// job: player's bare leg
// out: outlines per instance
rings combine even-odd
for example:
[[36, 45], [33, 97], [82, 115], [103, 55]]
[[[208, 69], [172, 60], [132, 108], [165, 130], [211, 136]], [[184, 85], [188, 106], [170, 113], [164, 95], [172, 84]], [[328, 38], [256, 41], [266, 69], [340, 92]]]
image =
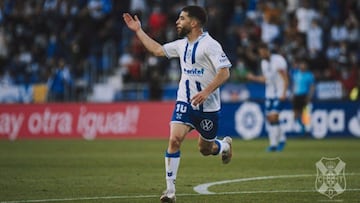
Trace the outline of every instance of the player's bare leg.
[[212, 155], [216, 155], [221, 154], [223, 164], [224, 163], [225, 164], [229, 163], [232, 157], [232, 148], [231, 143], [232, 145], [232, 141], [231, 137], [227, 136], [222, 140], [215, 139], [217, 140], [213, 141], [208, 141], [204, 139], [200, 136], [198, 142], [200, 152], [205, 156]]
[[163, 193], [160, 198], [160, 201], [164, 203], [172, 203], [176, 201], [175, 191], [175, 184], [177, 173], [180, 163], [180, 150], [181, 144], [183, 141], [186, 135], [191, 129], [191, 127], [187, 125], [178, 123], [171, 123], [170, 131], [170, 135], [169, 142], [167, 150], [165, 154], [165, 160], [166, 180], [167, 188]]

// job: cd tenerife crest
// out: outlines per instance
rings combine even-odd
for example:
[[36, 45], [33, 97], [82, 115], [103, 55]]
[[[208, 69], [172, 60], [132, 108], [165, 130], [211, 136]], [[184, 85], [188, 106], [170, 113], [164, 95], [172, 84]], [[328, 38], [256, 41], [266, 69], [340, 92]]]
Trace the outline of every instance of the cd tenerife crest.
[[329, 197], [331, 199], [335, 196], [340, 194], [344, 192], [346, 188], [345, 169], [345, 162], [343, 162], [339, 157], [333, 158], [329, 158], [323, 157], [317, 162], [316, 163], [317, 175], [315, 183], [315, 187], [318, 192]]

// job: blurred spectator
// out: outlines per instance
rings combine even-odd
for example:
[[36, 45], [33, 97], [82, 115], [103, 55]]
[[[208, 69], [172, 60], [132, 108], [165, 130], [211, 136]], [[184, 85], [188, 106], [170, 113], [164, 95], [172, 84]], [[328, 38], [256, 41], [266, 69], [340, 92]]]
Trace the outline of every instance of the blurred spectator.
[[137, 13], [141, 15], [139, 16], [147, 16], [147, 12], [149, 8], [146, 0], [130, 0], [131, 4], [130, 2], [130, 11], [133, 13]]
[[107, 14], [111, 11], [111, 7], [112, 5], [110, 0], [89, 0], [88, 3], [88, 8], [90, 16], [94, 19], [100, 19], [104, 18], [106, 14]]
[[339, 43], [333, 41], [333, 43], [332, 41], [327, 49], [326, 54], [328, 60], [336, 60], [340, 55], [340, 50]]
[[234, 12], [231, 18], [231, 24], [233, 25], [240, 26], [244, 24], [246, 17], [245, 1], [243, 0], [237, 0], [235, 1]]
[[212, 33], [212, 36], [221, 43], [225, 42], [224, 41], [225, 35], [226, 33], [222, 30], [224, 30], [227, 23], [216, 19], [223, 19], [223, 14], [221, 10], [219, 8], [217, 4], [213, 3], [212, 4], [208, 6], [207, 10], [208, 12], [208, 16], [207, 29], [209, 33]]
[[6, 86], [13, 85], [14, 83], [14, 81], [10, 74], [8, 70], [1, 69], [0, 72], [0, 87], [2, 86]]
[[[143, 25], [160, 42], [176, 40], [175, 23], [180, 10], [186, 4], [197, 4], [205, 7], [209, 15], [209, 22], [205, 28], [213, 33], [213, 37], [224, 44], [224, 50], [235, 65], [240, 60], [251, 72], [259, 72], [257, 63], [258, 55], [254, 48], [259, 41], [265, 41], [275, 50], [284, 55], [291, 62], [299, 57], [309, 59], [309, 70], [313, 71], [317, 80], [341, 80], [349, 92], [351, 78], [354, 65], [351, 58], [360, 59], [360, 32], [359, 28], [360, 8], [360, 1], [348, 0], [311, 1], [289, 0], [278, 1], [272, 0], [181, 0], [177, 1], [159, 0], [148, 1], [144, 0], [79, 0], [75, 1], [59, 0], [2, 0], [0, 4], [0, 54], [2, 77], [14, 85], [27, 86], [45, 83], [49, 76], [48, 64], [60, 58], [64, 60], [68, 68], [69, 75], [73, 76], [74, 84], [71, 91], [75, 91], [90, 92], [96, 83], [103, 83], [117, 71], [117, 59], [131, 57], [131, 65], [121, 65], [125, 84], [140, 83], [141, 87], [150, 84], [152, 77], [146, 77], [149, 72], [147, 64], [149, 57], [137, 39], [124, 25], [122, 13], [129, 11], [142, 19]], [[163, 64], [155, 78], [159, 76], [163, 84], [176, 82], [180, 74], [179, 65], [170, 60]]]
[[62, 58], [57, 61], [54, 62], [54, 67], [53, 72], [49, 79], [48, 84], [48, 100], [51, 101], [59, 102], [70, 101], [70, 97], [72, 93], [71, 91], [72, 81], [72, 77], [70, 73], [70, 70], [65, 61], [63, 58]]
[[275, 17], [270, 17], [269, 19], [265, 19], [261, 25], [261, 37], [262, 41], [269, 44], [273, 44], [274, 42], [278, 42], [280, 37], [280, 29], [278, 25], [276, 23]]
[[8, 48], [7, 41], [6, 36], [7, 38], [3, 25], [2, 27], [0, 23], [0, 57], [2, 57], [6, 58], [8, 55]]
[[286, 0], [286, 11], [288, 14], [289, 15], [293, 15], [298, 7], [299, 5], [299, 0]]
[[298, 32], [302, 34], [303, 34], [304, 38], [306, 37], [305, 35], [308, 29], [309, 31], [312, 20], [316, 19], [319, 15], [317, 11], [311, 7], [309, 0], [305, 0], [300, 2], [302, 3], [300, 7], [296, 9], [296, 13], [297, 23]]
[[125, 50], [125, 51], [121, 56], [119, 59], [119, 63], [120, 71], [125, 83], [134, 82], [140, 82], [141, 76], [141, 64], [139, 59], [128, 50]]
[[356, 16], [353, 12], [351, 12], [345, 22], [346, 27], [348, 35], [347, 41], [348, 41], [349, 46], [349, 50], [354, 51], [356, 51], [359, 46], [360, 41], [360, 39], [359, 21]]
[[336, 42], [347, 41], [348, 35], [347, 28], [346, 30], [345, 24], [341, 23], [340, 19], [336, 19], [335, 23], [331, 26], [331, 31], [330, 29], [331, 34], [330, 35], [330, 39], [332, 42]]
[[349, 61], [340, 61], [339, 64], [339, 74], [336, 75], [339, 77], [335, 78], [340, 81], [342, 83], [345, 97], [348, 98], [348, 95], [349, 97], [352, 90], [352, 89], [356, 87], [359, 80], [360, 79], [358, 74], [360, 69], [358, 63], [355, 53], [352, 53], [350, 56]]
[[149, 34], [156, 39], [164, 41], [162, 40], [165, 40], [160, 38], [164, 38], [165, 30], [167, 22], [167, 15], [164, 13], [163, 13], [159, 4], [156, 4], [153, 8], [153, 9], [149, 17], [148, 25], [149, 27]]
[[322, 29], [319, 25], [317, 21], [317, 20], [314, 19], [311, 24], [311, 26], [309, 30], [308, 30], [306, 34], [307, 34], [306, 40], [307, 42], [307, 50], [308, 48], [310, 58], [314, 58], [318, 56], [321, 52], [323, 47], [322, 36], [323, 38], [323, 33]]
[[158, 58], [153, 56], [149, 56], [146, 60], [146, 64], [147, 68], [146, 77], [149, 77], [148, 81], [149, 89], [149, 99], [154, 101], [155, 100], [161, 100], [162, 96], [162, 83], [164, 79], [165, 78], [161, 76], [164, 71], [162, 69], [161, 59]]
[[246, 81], [246, 76], [249, 68], [245, 66], [245, 63], [243, 59], [241, 58], [239, 58], [235, 66], [231, 68], [230, 81], [237, 83], [238, 82], [242, 82]]

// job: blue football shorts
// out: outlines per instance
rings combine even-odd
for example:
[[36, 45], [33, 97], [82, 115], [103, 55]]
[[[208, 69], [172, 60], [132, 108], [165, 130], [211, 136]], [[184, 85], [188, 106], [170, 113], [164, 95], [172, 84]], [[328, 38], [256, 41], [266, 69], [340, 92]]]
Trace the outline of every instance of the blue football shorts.
[[265, 113], [267, 114], [276, 113], [280, 113], [280, 112], [284, 107], [284, 102], [279, 100], [280, 99], [268, 99], [268, 97], [265, 101]]
[[194, 110], [191, 105], [185, 102], [179, 101], [177, 101], [174, 109], [171, 121], [171, 123], [182, 123], [190, 126], [198, 131], [203, 139], [209, 141], [213, 141], [215, 140], [217, 136], [219, 117], [219, 111], [213, 112], [203, 112], [198, 110]]

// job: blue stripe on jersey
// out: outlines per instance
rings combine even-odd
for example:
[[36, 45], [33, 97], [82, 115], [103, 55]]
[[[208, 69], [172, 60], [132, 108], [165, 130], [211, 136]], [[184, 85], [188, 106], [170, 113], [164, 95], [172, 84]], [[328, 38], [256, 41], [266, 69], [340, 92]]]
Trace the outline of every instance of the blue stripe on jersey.
[[188, 103], [190, 103], [190, 89], [189, 80], [187, 80], [185, 81], [186, 89], [186, 94]]
[[185, 48], [184, 55], [183, 59], [186, 64], [186, 58], [188, 46], [188, 43], [187, 43]]
[[[201, 85], [201, 83], [197, 81], [196, 82], [196, 86], [198, 91], [200, 92], [202, 90]], [[203, 111], [203, 105], [202, 103], [199, 107], [199, 110], [202, 111]]]
[[193, 48], [192, 55], [192, 64], [196, 63], [195, 62], [195, 55], [197, 47], [199, 43], [199, 41], [195, 43]]

